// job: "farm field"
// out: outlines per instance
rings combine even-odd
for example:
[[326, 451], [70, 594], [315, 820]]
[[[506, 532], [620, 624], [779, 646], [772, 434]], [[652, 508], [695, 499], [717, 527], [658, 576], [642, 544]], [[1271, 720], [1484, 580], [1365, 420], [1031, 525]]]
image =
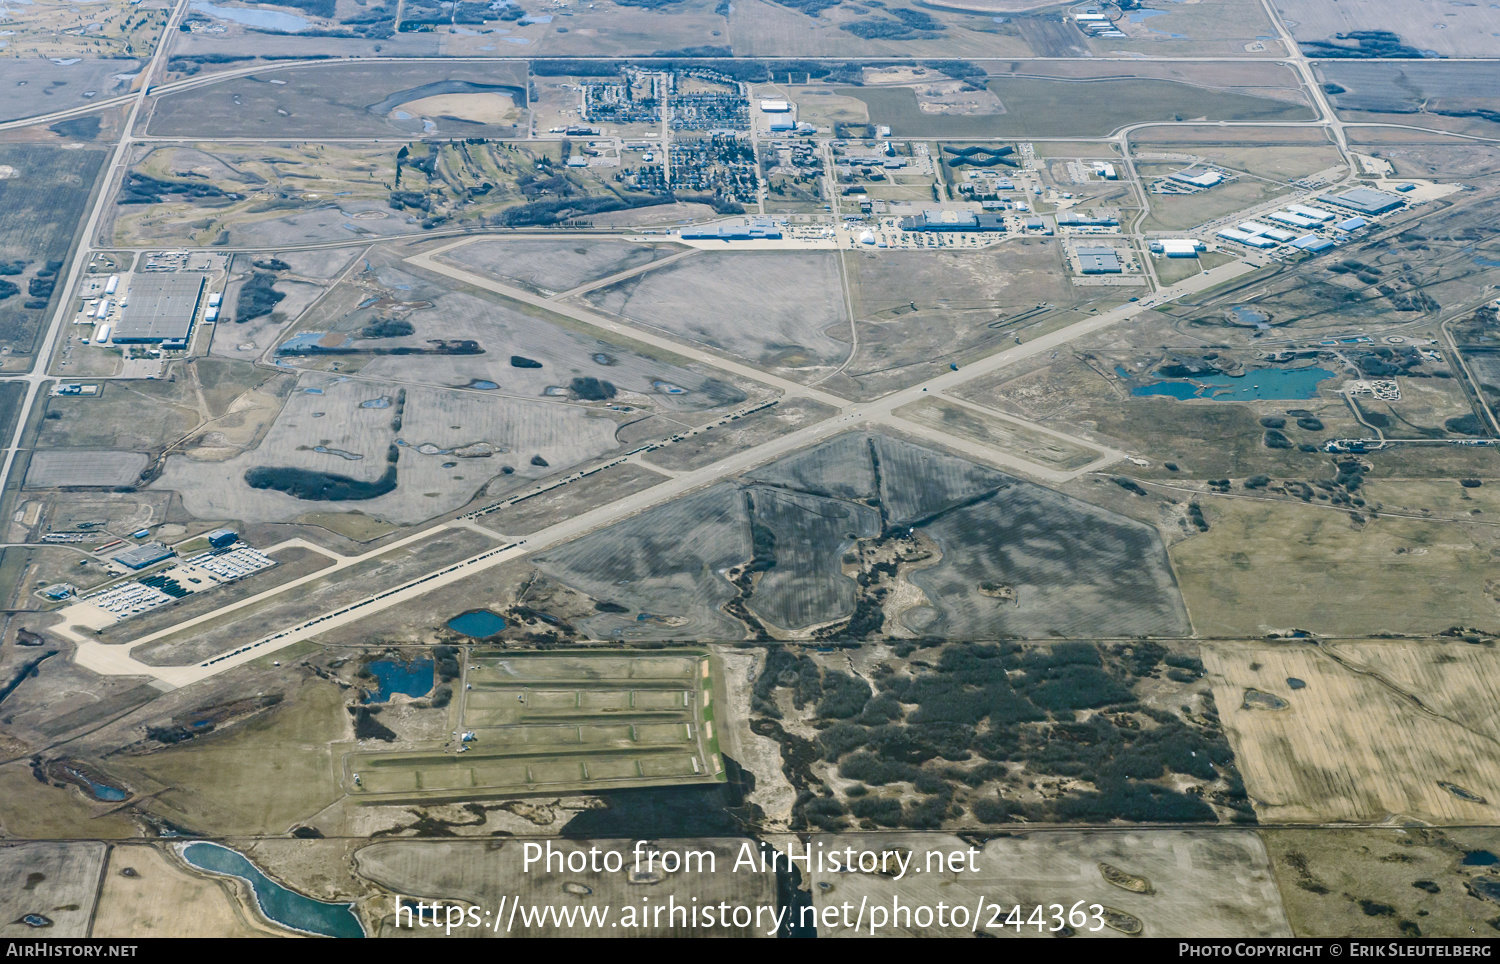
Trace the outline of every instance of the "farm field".
[[[752, 472], [739, 484], [722, 483], [549, 551], [534, 560], [539, 570], [601, 602], [626, 609], [588, 617], [581, 624], [595, 638], [737, 638], [759, 630], [802, 636], [819, 629], [861, 635], [886, 623], [894, 633], [962, 638], [1122, 635], [1173, 635], [1187, 631], [1186, 615], [1154, 530], [981, 466], [885, 436], [850, 433]], [[894, 587], [880, 587], [868, 567], [896, 564]]]
[[451, 743], [412, 751], [355, 752], [345, 757], [343, 787], [353, 800], [364, 802], [415, 802], [498, 797], [525, 791], [574, 792], [626, 787], [712, 782], [723, 779], [714, 733], [711, 666], [707, 653], [686, 653], [631, 657], [597, 653], [518, 657], [478, 651], [467, 668], [456, 726], [472, 736], [458, 751]]
[[1293, 629], [1328, 635], [1358, 635], [1384, 632], [1434, 634], [1458, 625], [1493, 625], [1497, 604], [1489, 587], [1488, 553], [1494, 538], [1487, 527], [1382, 516], [1355, 523], [1347, 511], [1298, 503], [1219, 498], [1203, 504], [1210, 529], [1172, 547], [1170, 554], [1196, 632], [1212, 636], [1257, 635]]
[[1465, 938], [1477, 933], [1476, 921], [1488, 920], [1494, 904], [1477, 895], [1472, 885], [1489, 879], [1488, 869], [1465, 858], [1500, 846], [1493, 828], [1321, 829], [1261, 830], [1283, 896], [1287, 916], [1298, 935], [1409, 938], [1418, 936]]
[[[976, 859], [978, 871], [921, 873], [898, 881], [876, 873], [815, 874], [812, 892], [816, 908], [868, 901], [871, 907], [890, 907], [894, 898], [911, 905], [944, 901], [951, 906], [972, 907], [980, 896], [1005, 908], [1097, 902], [1134, 920], [1142, 937], [1288, 937], [1292, 935], [1264, 845], [1253, 831], [1146, 830], [1129, 832], [1102, 830], [1022, 833], [984, 842]], [[972, 846], [955, 835], [882, 834], [882, 846], [910, 849], [914, 867], [927, 869], [931, 860]], [[906, 923], [896, 923], [893, 932], [905, 937], [961, 937], [974, 928]], [[1104, 865], [1149, 882], [1150, 892], [1136, 893], [1107, 880], [1100, 871]], [[869, 838], [859, 834], [837, 834], [820, 841], [829, 849], [870, 849]], [[980, 921], [980, 931], [993, 936], [1040, 936], [1035, 927], [1006, 928], [1001, 922]], [[1080, 937], [1123, 936], [1092, 921], [1077, 930]], [[853, 928], [838, 926], [819, 930], [819, 936], [857, 937]]]
[[[267, 68], [264, 72], [225, 81], [206, 88], [209, 93], [169, 94], [159, 98], [148, 131], [154, 136], [298, 138], [416, 135], [425, 133], [423, 118], [442, 126], [433, 131], [462, 136], [507, 137], [525, 131], [525, 69], [513, 65], [409, 64], [322, 65], [289, 69]], [[424, 111], [428, 98], [439, 98], [430, 117]]]
[[104, 151], [86, 146], [73, 151], [27, 144], [0, 144], [0, 347], [6, 350], [0, 369], [4, 373], [30, 370], [38, 337], [60, 293], [55, 290], [96, 179], [105, 158]]
[[1397, 0], [1360, 0], [1335, 6], [1311, 0], [1274, 0], [1275, 6], [1292, 29], [1293, 36], [1309, 57], [1319, 57], [1329, 48], [1357, 46], [1336, 38], [1354, 32], [1385, 29], [1399, 35], [1399, 44], [1417, 56], [1452, 57], [1494, 57], [1496, 52], [1495, 32], [1500, 29], [1500, 16], [1484, 6], [1419, 8], [1420, 14]]
[[1487, 692], [1492, 686], [1494, 657], [1464, 654], [1465, 642], [1382, 640], [1358, 643], [1338, 641], [1321, 644], [1248, 642], [1204, 644], [1203, 660], [1248, 793], [1263, 823], [1381, 822], [1391, 818], [1435, 824], [1493, 824], [1500, 798], [1500, 766], [1493, 753], [1493, 726], [1474, 726], [1462, 716], [1452, 718], [1450, 707], [1461, 707], [1464, 695]]
[[1083, 82], [1019, 77], [992, 79], [987, 85], [1005, 107], [1005, 112], [988, 115], [944, 115], [921, 112], [912, 88], [841, 88], [838, 93], [869, 104], [871, 123], [889, 125], [896, 136], [957, 138], [1050, 137], [1106, 136], [1122, 126], [1158, 121], [1189, 120], [1308, 120], [1312, 113], [1306, 106], [1239, 93], [1212, 91], [1167, 81], [1094, 79]]
[[[575, 906], [608, 906], [617, 908], [640, 901], [642, 886], [626, 878], [635, 859], [629, 841], [580, 838], [552, 842], [565, 860], [571, 852], [618, 852], [626, 869], [618, 873], [594, 872], [572, 874], [538, 865], [522, 873], [522, 841], [442, 841], [382, 840], [357, 850], [353, 864], [358, 875], [390, 892], [495, 907], [502, 894], [526, 901], [556, 900], [560, 893]], [[775, 875], [745, 870], [729, 872], [745, 839], [683, 837], [657, 843], [653, 867], [661, 878], [650, 886], [650, 902], [663, 903], [675, 898], [678, 904], [731, 902], [751, 905], [775, 905]], [[717, 872], [700, 871], [695, 860], [693, 869], [661, 874], [660, 854], [666, 850], [710, 854]], [[583, 927], [559, 928], [550, 925], [511, 932], [517, 936], [542, 937], [587, 936]], [[691, 929], [694, 936], [765, 936], [766, 927]], [[635, 931], [643, 936], [667, 936], [677, 931], [663, 923], [648, 923]], [[393, 916], [380, 921], [380, 936], [391, 936], [396, 928]], [[564, 890], [569, 882], [578, 886]]]
[[67, 843], [46, 842], [8, 843], [0, 847], [0, 937], [21, 938], [35, 935], [35, 930], [21, 920], [28, 915], [40, 915], [50, 920], [49, 936], [80, 938], [87, 936], [106, 855], [106, 847], [103, 843], [78, 841]]
[[94, 918], [94, 932], [122, 938], [139, 937], [217, 937], [244, 938], [277, 936], [236, 898], [228, 881], [209, 879], [187, 870], [176, 857], [157, 845], [116, 845], [110, 851], [110, 872], [106, 874]]

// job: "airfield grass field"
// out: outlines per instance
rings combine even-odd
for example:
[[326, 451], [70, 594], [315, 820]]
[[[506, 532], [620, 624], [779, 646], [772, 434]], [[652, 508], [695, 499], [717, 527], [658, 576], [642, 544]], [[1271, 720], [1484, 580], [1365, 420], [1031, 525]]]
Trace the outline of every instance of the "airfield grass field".
[[976, 441], [989, 444], [1027, 459], [1064, 470], [1081, 468], [1101, 456], [1099, 452], [1014, 422], [948, 401], [933, 398], [914, 403], [896, 410], [895, 414], [911, 421]]
[[457, 696], [456, 730], [476, 734], [472, 742], [450, 743], [421, 750], [356, 752], [345, 757], [343, 787], [354, 801], [387, 803], [499, 797], [529, 793], [563, 793], [635, 786], [655, 786], [722, 781], [715, 731], [710, 658], [705, 652], [660, 653], [636, 657], [575, 651], [553, 655], [511, 656], [480, 650], [471, 655], [464, 677], [465, 691]]

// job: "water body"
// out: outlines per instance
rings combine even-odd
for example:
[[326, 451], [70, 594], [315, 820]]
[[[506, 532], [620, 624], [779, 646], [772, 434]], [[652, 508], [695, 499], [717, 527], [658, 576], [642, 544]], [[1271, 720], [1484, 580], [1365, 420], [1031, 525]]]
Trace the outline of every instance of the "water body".
[[310, 26], [310, 21], [294, 15], [279, 12], [256, 9], [227, 8], [218, 6], [205, 0], [194, 0], [190, 5], [193, 10], [212, 17], [261, 29], [287, 33], [297, 33]]
[[364, 698], [365, 703], [386, 703], [397, 693], [415, 698], [427, 695], [432, 690], [434, 683], [434, 659], [417, 659], [407, 663], [390, 660], [374, 660], [366, 667], [378, 682], [378, 689]]
[[1476, 850], [1466, 854], [1461, 863], [1466, 866], [1492, 866], [1500, 862], [1496, 855], [1489, 851], [1483, 850]]
[[85, 784], [91, 795], [100, 801], [113, 802], [125, 801], [129, 794], [123, 789], [105, 784], [97, 783], [80, 771], [69, 768], [67, 772]]
[[351, 903], [334, 904], [318, 901], [291, 890], [272, 880], [243, 855], [236, 851], [208, 841], [196, 841], [182, 848], [182, 857], [192, 866], [205, 871], [241, 879], [250, 884], [259, 910], [268, 920], [294, 931], [328, 937], [361, 938], [367, 935]]
[[469, 637], [482, 640], [489, 639], [499, 634], [507, 625], [505, 619], [488, 610], [473, 610], [450, 619], [447, 623], [447, 627]]
[[360, 403], [360, 408], [371, 409], [383, 409], [391, 407], [392, 401], [389, 397], [382, 396], [377, 398], [364, 401]]
[[484, 390], [495, 390], [499, 387], [497, 383], [487, 380], [472, 380], [466, 387], [471, 389]]
[[1182, 400], [1198, 398], [1231, 401], [1262, 400], [1304, 400], [1316, 397], [1318, 385], [1334, 376], [1334, 372], [1320, 368], [1266, 369], [1235, 377], [1222, 374], [1196, 377], [1190, 380], [1168, 380], [1132, 388], [1132, 396], [1166, 396]]

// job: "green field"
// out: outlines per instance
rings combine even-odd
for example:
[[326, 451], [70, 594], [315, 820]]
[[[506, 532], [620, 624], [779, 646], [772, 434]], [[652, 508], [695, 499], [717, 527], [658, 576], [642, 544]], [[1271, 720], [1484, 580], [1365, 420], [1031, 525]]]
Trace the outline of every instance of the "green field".
[[681, 651], [642, 657], [592, 652], [551, 655], [506, 656], [490, 652], [475, 653], [468, 665], [455, 728], [474, 735], [461, 752], [452, 744], [399, 752], [355, 752], [345, 759], [344, 785], [354, 799], [381, 803], [581, 791], [722, 781], [723, 777], [712, 720], [712, 674], [707, 653]]

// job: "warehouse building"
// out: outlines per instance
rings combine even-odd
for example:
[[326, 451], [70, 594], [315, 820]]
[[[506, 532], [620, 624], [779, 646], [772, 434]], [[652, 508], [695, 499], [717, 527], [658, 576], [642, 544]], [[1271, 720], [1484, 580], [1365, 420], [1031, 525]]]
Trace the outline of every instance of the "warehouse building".
[[1196, 239], [1187, 239], [1165, 239], [1151, 242], [1150, 249], [1154, 252], [1160, 253], [1169, 258], [1195, 258], [1204, 245]]
[[682, 229], [680, 237], [684, 239], [742, 240], [781, 239], [782, 233], [779, 224], [769, 217], [752, 217], [744, 221], [739, 221]]
[[1401, 207], [1405, 200], [1399, 196], [1364, 187], [1358, 187], [1337, 195], [1324, 197], [1322, 201], [1357, 211], [1362, 214], [1371, 215], [1383, 214]]
[[1004, 232], [1004, 217], [1000, 214], [950, 210], [924, 210], [918, 215], [901, 218], [899, 225], [902, 231], [921, 232]]
[[170, 273], [137, 275], [130, 286], [128, 304], [114, 330], [112, 339], [115, 344], [159, 344], [163, 349], [177, 350], [186, 349], [207, 278], [202, 273]]
[[1122, 273], [1123, 269], [1118, 253], [1112, 248], [1100, 246], [1078, 247], [1075, 253], [1079, 263], [1081, 272], [1086, 275], [1093, 274]]
[[1197, 169], [1191, 169], [1168, 175], [1171, 180], [1201, 188], [1209, 188], [1215, 186], [1224, 179], [1224, 175], [1216, 171]]
[[1118, 218], [1111, 216], [1085, 216], [1072, 211], [1063, 211], [1056, 216], [1057, 224], [1062, 227], [1079, 228], [1112, 228], [1118, 226]]
[[171, 558], [174, 554], [171, 549], [159, 542], [151, 542], [136, 546], [113, 557], [115, 561], [133, 570], [141, 570], [166, 559]]

